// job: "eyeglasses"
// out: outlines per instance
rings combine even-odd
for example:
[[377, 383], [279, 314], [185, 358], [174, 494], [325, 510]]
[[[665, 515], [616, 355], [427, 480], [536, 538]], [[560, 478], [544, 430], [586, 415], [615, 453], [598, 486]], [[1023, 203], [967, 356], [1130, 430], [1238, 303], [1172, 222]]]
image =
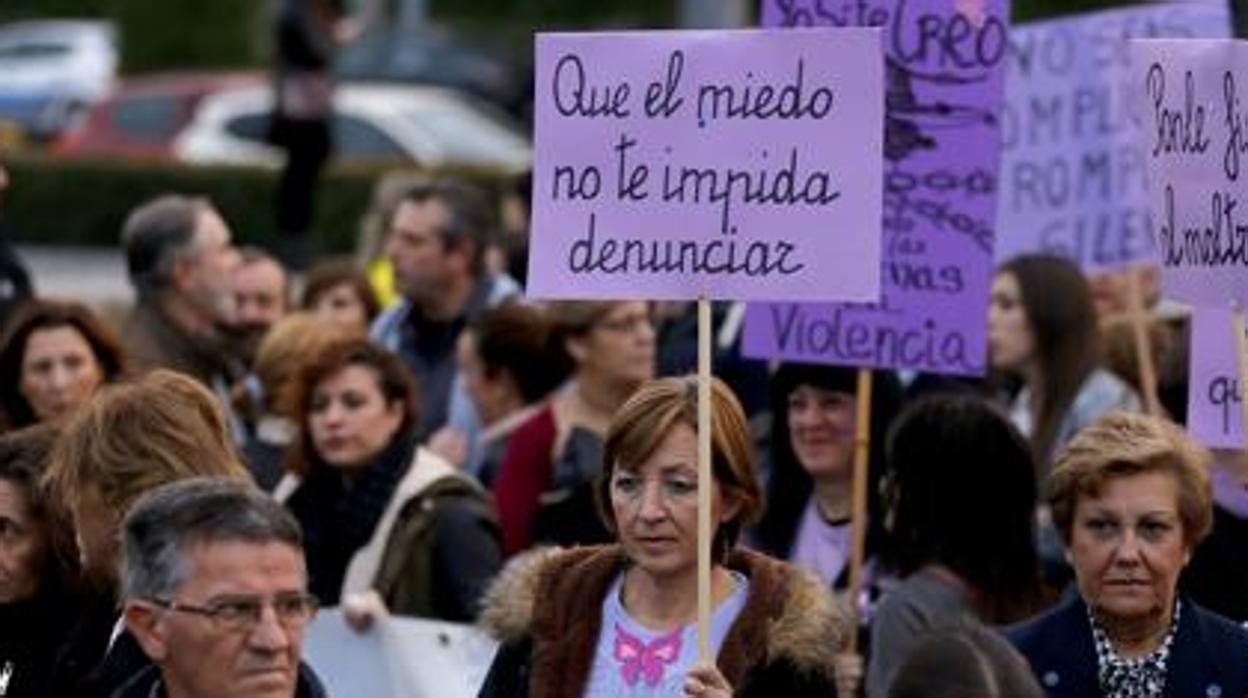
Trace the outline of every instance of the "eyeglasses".
[[316, 598], [310, 594], [282, 594], [270, 600], [249, 596], [229, 597], [218, 600], [207, 606], [200, 606], [162, 599], [148, 599], [150, 603], [168, 611], [192, 614], [207, 618], [220, 628], [232, 632], [248, 632], [262, 621], [265, 608], [271, 605], [278, 621], [285, 628], [293, 630], [302, 628], [315, 614], [319, 604]]

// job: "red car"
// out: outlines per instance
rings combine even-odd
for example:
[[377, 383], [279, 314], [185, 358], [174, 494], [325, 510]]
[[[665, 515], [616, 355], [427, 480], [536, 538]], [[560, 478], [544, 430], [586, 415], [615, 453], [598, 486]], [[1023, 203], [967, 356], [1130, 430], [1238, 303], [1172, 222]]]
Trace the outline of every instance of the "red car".
[[169, 73], [125, 80], [112, 94], [94, 106], [81, 127], [63, 136], [54, 147], [55, 152], [69, 156], [120, 158], [143, 160], [174, 160], [173, 144], [176, 138], [191, 120], [201, 99], [220, 90], [265, 84], [267, 78], [261, 73]]

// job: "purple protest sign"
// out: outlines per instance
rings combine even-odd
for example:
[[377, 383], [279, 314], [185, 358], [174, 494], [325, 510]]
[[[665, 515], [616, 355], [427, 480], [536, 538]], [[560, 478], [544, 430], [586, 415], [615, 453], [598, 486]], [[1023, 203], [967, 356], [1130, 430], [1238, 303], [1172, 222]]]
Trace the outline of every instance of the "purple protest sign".
[[1132, 101], [1132, 76], [1127, 45], [1131, 37], [1227, 37], [1231, 26], [1226, 2], [1190, 2], [1126, 8], [1016, 26], [1011, 30], [1011, 49], [1007, 63], [1007, 98], [1002, 120], [1003, 144], [996, 256], [1000, 262], [1022, 253], [1042, 251], [1067, 256], [1085, 269], [1113, 269], [1153, 259], [1153, 231], [1144, 160], [1136, 145], [1142, 123]]
[[693, 299], [701, 295], [730, 299], [876, 300], [879, 296], [883, 71], [879, 30], [863, 29], [795, 31], [675, 31], [586, 34], [540, 34], [536, 41], [536, 112], [532, 234], [529, 295], [541, 298], [607, 298]]
[[1192, 436], [1208, 446], [1216, 448], [1242, 448], [1244, 444], [1242, 413], [1242, 392], [1239, 383], [1230, 310], [1197, 308], [1193, 310], [1192, 320], [1187, 429]]
[[769, 0], [762, 5], [763, 22], [775, 25], [836, 24], [870, 24], [883, 27], [888, 79], [885, 148], [883, 299], [878, 305], [784, 304], [751, 304], [747, 311], [744, 351], [749, 356], [881, 368], [912, 369], [944, 374], [975, 375], [984, 373], [986, 315], [993, 260], [993, 228], [999, 140], [998, 114], [1003, 99], [1004, 65], [1008, 42], [1008, 8], [1005, 0], [880, 0], [838, 4], [842, 12], [830, 11], [814, 0]]
[[1150, 197], [1157, 231], [1157, 255], [1162, 267], [1162, 283], [1167, 294], [1193, 304], [1225, 309], [1232, 300], [1248, 301], [1248, 80], [1248, 44], [1227, 40], [1150, 40], [1132, 42], [1133, 77], [1140, 86], [1138, 107], [1144, 122], [1139, 146], [1146, 161], [1151, 191]]

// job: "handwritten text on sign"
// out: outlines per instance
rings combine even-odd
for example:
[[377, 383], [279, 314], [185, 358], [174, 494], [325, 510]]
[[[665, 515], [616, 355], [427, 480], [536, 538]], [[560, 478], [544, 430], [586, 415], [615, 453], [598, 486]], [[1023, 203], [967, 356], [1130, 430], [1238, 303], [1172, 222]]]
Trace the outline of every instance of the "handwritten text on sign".
[[1242, 419], [1242, 388], [1239, 383], [1230, 311], [1225, 309], [1206, 309], [1196, 308], [1192, 316], [1191, 366], [1189, 386], [1187, 427], [1192, 436], [1208, 446], [1216, 448], [1242, 448], [1245, 442]]
[[530, 293], [536, 297], [690, 299], [700, 295], [733, 299], [875, 300], [879, 291], [883, 71], [879, 31], [854, 29], [793, 32], [649, 32], [626, 34], [546, 34], [537, 36], [535, 159]]
[[971, 375], [983, 373], [987, 296], [991, 276], [999, 133], [997, 116], [1003, 97], [1003, 70], [1008, 45], [1007, 4], [1001, 1], [879, 0], [842, 5], [808, 0], [772, 0], [762, 5], [764, 23], [781, 26], [863, 24], [883, 27], [886, 64], [883, 297], [874, 305], [784, 304], [751, 304], [747, 311], [745, 350], [751, 356], [802, 361]]
[[1229, 41], [1190, 41], [1152, 40], [1132, 42], [1133, 74], [1141, 87], [1139, 105], [1143, 117], [1142, 152], [1147, 162], [1154, 218], [1157, 222], [1157, 253], [1163, 269], [1163, 284], [1167, 293], [1193, 304], [1224, 308], [1232, 298], [1248, 302], [1248, 43]]
[[1226, 2], [1201, 2], [1128, 8], [1014, 27], [1011, 35], [1006, 108], [1003, 114], [1003, 155], [997, 259], [1003, 261], [1023, 252], [1043, 251], [1065, 255], [1086, 269], [1113, 268], [1153, 259], [1153, 229], [1143, 155], [1136, 145], [1141, 126], [1140, 112], [1134, 107], [1128, 45], [1131, 37], [1227, 37], [1230, 23]]

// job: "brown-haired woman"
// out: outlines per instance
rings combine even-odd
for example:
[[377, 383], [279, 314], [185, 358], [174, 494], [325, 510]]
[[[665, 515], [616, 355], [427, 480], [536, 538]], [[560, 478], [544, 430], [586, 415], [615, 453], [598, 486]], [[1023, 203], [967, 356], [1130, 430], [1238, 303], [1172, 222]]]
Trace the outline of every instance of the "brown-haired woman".
[[337, 340], [301, 371], [292, 390], [300, 432], [286, 462], [291, 475], [280, 483], [274, 495], [286, 503], [303, 527], [311, 591], [327, 605], [368, 598], [369, 604], [399, 614], [462, 621], [475, 617], [480, 594], [501, 563], [497, 529], [487, 497], [478, 484], [417, 443], [414, 432], [418, 420], [416, 395], [410, 374], [397, 356], [359, 337]]
[[125, 369], [124, 351], [115, 335], [84, 305], [74, 302], [31, 300], [19, 307], [10, 320], [0, 341], [0, 402], [3, 408], [3, 420], [8, 428], [18, 428], [63, 415], [86, 401], [102, 383], [117, 379]]
[[158, 369], [133, 382], [121, 382], [101, 388], [90, 401], [65, 419], [44, 479], [56, 497], [71, 509], [84, 576], [100, 594], [101, 600], [80, 622], [80, 630], [58, 656], [54, 687], [48, 695], [83, 696], [108, 695], [117, 676], [103, 668], [143, 655], [128, 632], [112, 639], [117, 617], [116, 601], [121, 563], [120, 530], [125, 513], [141, 495], [162, 485], [197, 476], [215, 476], [251, 480], [234, 449], [226, 417], [216, 397], [193, 378], [171, 371]]
[[1075, 436], [1060, 455], [1050, 481], [1050, 509], [1074, 570], [1078, 592], [1053, 610], [1010, 631], [1010, 639], [1027, 658], [1050, 698], [1085, 696], [1134, 697], [1242, 696], [1248, 693], [1248, 633], [1238, 625], [1205, 610], [1178, 594], [1178, 579], [1196, 545], [1210, 532], [1212, 512], [1207, 453], [1174, 424], [1155, 417], [1113, 412]]
[[1140, 399], [1133, 390], [1100, 364], [1102, 343], [1093, 301], [1086, 279], [1073, 263], [1063, 258], [1045, 255], [1021, 255], [1000, 266], [992, 285], [988, 322], [989, 360], [993, 370], [1021, 379], [1022, 385], [1011, 406], [1011, 419], [1030, 440], [1040, 480], [1047, 474], [1056, 453], [1073, 434], [1113, 409], [1140, 410]]
[[0, 672], [5, 673], [6, 696], [49, 696], [55, 656], [78, 622], [84, 600], [78, 584], [79, 575], [71, 524], [65, 513], [39, 484], [59, 428], [58, 423], [44, 423], [0, 436]]
[[478, 455], [471, 468], [484, 486], [489, 487], [498, 473], [511, 435], [542, 409], [545, 398], [566, 379], [569, 367], [566, 355], [560, 347], [552, 347], [550, 322], [542, 308], [517, 302], [509, 302], [486, 311], [472, 321], [461, 335], [457, 349], [457, 361], [466, 391], [481, 420], [483, 429], [472, 452]]
[[380, 310], [379, 301], [366, 273], [350, 260], [332, 260], [317, 264], [307, 273], [300, 303], [301, 309], [309, 312], [318, 320], [327, 326], [344, 332], [365, 335]]
[[696, 665], [697, 491], [697, 393], [695, 377], [657, 379], [644, 385], [620, 408], [607, 433], [603, 471], [596, 487], [601, 515], [617, 541], [610, 545], [538, 552], [516, 559], [491, 588], [482, 622], [503, 643], [480, 695], [558, 698], [646, 695], [727, 696], [834, 696], [833, 656], [849, 630], [820, 581], [790, 565], [736, 546], [742, 527], [757, 518], [762, 501], [747, 424], [740, 405], [726, 385], [716, 379], [712, 389], [712, 520], [717, 523], [713, 542], [711, 647], [718, 659], [715, 665]]
[[639, 301], [568, 302], [553, 303], [547, 308], [552, 324], [552, 343], [569, 355], [573, 366], [570, 379], [542, 411], [516, 430], [511, 438], [492, 489], [499, 512], [505, 552], [510, 555], [529, 547], [535, 540], [564, 544], [602, 542], [609, 538], [593, 511], [592, 483], [602, 467], [602, 441], [614, 413], [637, 388], [654, 375], [655, 335], [647, 303]]

